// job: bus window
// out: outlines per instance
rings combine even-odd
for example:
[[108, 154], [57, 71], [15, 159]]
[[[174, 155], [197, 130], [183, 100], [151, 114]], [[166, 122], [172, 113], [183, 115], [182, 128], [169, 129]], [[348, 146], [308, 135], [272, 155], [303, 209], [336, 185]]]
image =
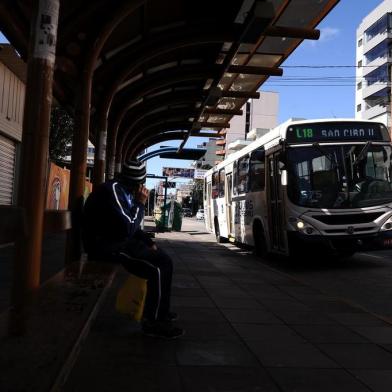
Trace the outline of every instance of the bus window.
[[221, 169], [219, 172], [219, 197], [224, 197], [224, 193], [225, 193], [224, 189], [225, 181], [225, 174], [224, 169]]
[[218, 197], [219, 191], [219, 174], [218, 172], [214, 172], [212, 176], [212, 198], [215, 199]]
[[233, 169], [233, 195], [237, 195], [238, 193], [238, 174], [237, 169], [238, 167], [237, 162], [234, 162]]
[[237, 189], [238, 193], [244, 193], [248, 191], [249, 166], [249, 156], [245, 156], [245, 157], [239, 159], [238, 161], [238, 165], [237, 170], [238, 170], [238, 174], [237, 181], [238, 179]]
[[265, 156], [264, 149], [260, 149], [252, 152], [250, 160], [250, 191], [254, 192], [264, 190], [265, 184], [265, 162], [264, 160]]
[[207, 200], [207, 177], [205, 177], [204, 180], [204, 200]]

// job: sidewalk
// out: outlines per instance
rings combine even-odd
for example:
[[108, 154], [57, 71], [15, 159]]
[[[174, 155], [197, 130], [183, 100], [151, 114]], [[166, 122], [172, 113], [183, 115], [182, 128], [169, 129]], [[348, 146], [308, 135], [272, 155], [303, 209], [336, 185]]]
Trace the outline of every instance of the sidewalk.
[[179, 326], [186, 328], [186, 335], [178, 340], [167, 341], [141, 336], [138, 324], [131, 322], [115, 312], [114, 303], [117, 289], [126, 277], [126, 272], [119, 275], [86, 340], [65, 387], [65, 391], [155, 391], [164, 392], [243, 391], [262, 392], [283, 391], [332, 392], [392, 391], [392, 326], [359, 308], [327, 295], [261, 263], [257, 259], [230, 245], [217, 245], [212, 235], [198, 231], [157, 234], [157, 241], [173, 258], [175, 267], [172, 308], [180, 314]]

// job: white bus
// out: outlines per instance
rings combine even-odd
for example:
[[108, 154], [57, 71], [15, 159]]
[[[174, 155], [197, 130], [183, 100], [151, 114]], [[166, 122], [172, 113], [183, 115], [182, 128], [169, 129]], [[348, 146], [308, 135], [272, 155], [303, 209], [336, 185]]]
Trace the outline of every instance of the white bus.
[[343, 119], [322, 119], [318, 120], [289, 121], [272, 130], [239, 151], [232, 154], [225, 160], [206, 173], [204, 188], [204, 207], [206, 228], [215, 233], [218, 242], [226, 240], [252, 246], [260, 254], [274, 253], [292, 255], [304, 250], [322, 252], [327, 250], [338, 256], [349, 256], [360, 250], [372, 250], [392, 248], [392, 154], [390, 133], [383, 124], [371, 121], [362, 121]]

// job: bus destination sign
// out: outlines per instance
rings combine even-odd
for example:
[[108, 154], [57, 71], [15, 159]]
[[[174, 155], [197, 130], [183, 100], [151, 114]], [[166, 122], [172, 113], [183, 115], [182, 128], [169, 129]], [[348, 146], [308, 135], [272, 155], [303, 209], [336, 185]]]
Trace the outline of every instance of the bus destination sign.
[[293, 125], [287, 128], [286, 141], [289, 143], [300, 143], [319, 142], [338, 141], [342, 142], [347, 141], [391, 141], [387, 130], [382, 124], [361, 122], [325, 122], [323, 123], [313, 123]]

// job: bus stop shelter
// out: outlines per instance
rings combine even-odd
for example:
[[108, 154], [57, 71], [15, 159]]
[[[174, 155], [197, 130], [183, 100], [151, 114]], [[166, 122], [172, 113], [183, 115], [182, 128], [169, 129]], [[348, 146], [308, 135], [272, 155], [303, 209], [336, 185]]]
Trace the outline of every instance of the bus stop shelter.
[[[39, 289], [42, 237], [45, 226], [69, 228], [70, 212], [50, 212], [44, 211], [50, 111], [53, 97], [74, 115], [75, 125], [72, 147], [72, 162], [69, 199], [69, 209], [75, 211], [83, 204], [84, 184], [87, 161], [87, 145], [89, 138], [95, 146], [94, 186], [112, 177], [124, 160], [137, 157], [140, 152], [157, 142], [180, 139], [180, 151], [191, 136], [220, 137], [233, 116], [242, 114], [241, 108], [249, 98], [259, 98], [258, 89], [268, 77], [283, 75], [280, 66], [304, 39], [317, 40], [320, 34], [316, 27], [338, 2], [338, 0], [303, 1], [291, 0], [196, 1], [180, 0], [123, 0], [112, 2], [101, 0], [81, 2], [74, 0], [5, 0], [0, 3], [0, 28], [28, 66], [17, 205], [2, 212], [15, 222], [15, 268], [12, 301], [15, 312], [23, 308], [30, 294]], [[77, 231], [74, 225], [68, 234], [67, 259], [70, 263], [80, 258]]]

